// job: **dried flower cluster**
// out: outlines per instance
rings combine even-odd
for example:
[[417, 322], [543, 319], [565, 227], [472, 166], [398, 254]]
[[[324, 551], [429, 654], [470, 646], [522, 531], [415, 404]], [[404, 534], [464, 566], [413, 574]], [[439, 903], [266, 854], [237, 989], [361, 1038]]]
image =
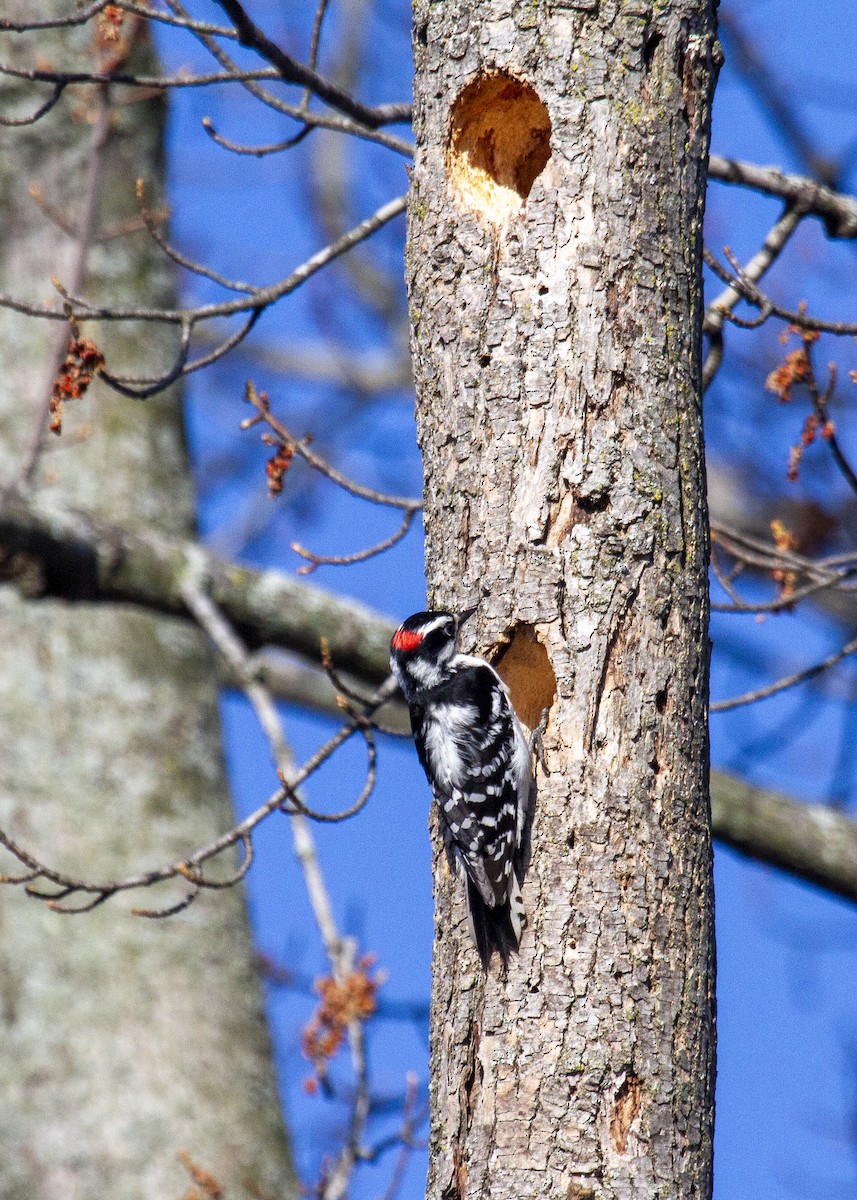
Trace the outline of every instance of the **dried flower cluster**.
[[377, 989], [384, 979], [378, 975], [370, 976], [369, 972], [375, 961], [373, 956], [367, 955], [360, 959], [356, 969], [350, 972], [340, 983], [330, 976], [316, 981], [315, 988], [322, 1001], [304, 1031], [302, 1047], [305, 1056], [313, 1062], [317, 1078], [308, 1080], [307, 1091], [315, 1091], [317, 1080], [325, 1077], [327, 1063], [342, 1045], [349, 1024], [354, 1021], [366, 1021], [375, 1012], [377, 1005]]
[[71, 336], [68, 341], [66, 356], [54, 383], [50, 401], [50, 430], [57, 434], [61, 434], [64, 404], [67, 400], [80, 398], [84, 395], [91, 383], [94, 376], [104, 364], [104, 356], [91, 341], [81, 338], [77, 330], [73, 327]]
[[807, 416], [802, 431], [800, 441], [790, 449], [787, 477], [790, 482], [796, 482], [799, 475], [799, 467], [805, 451], [815, 440], [818, 434], [825, 440], [830, 440], [836, 430], [833, 422], [829, 420], [822, 420], [818, 414], [814, 412]]
[[766, 389], [776, 394], [779, 400], [785, 403], [791, 401], [794, 385], [808, 381], [811, 368], [807, 349], [803, 346], [788, 353], [784, 361], [769, 374], [765, 382]]
[[283, 489], [284, 476], [290, 467], [294, 457], [294, 450], [291, 446], [281, 442], [277, 442], [273, 439], [264, 438], [276, 447], [275, 455], [266, 462], [266, 471], [269, 492], [272, 496], [280, 494]]
[[788, 353], [784, 361], [767, 376], [765, 383], [766, 389], [775, 393], [780, 401], [786, 403], [792, 400], [794, 386], [805, 385], [813, 402], [814, 410], [805, 420], [799, 442], [790, 448], [787, 477], [790, 482], [797, 482], [801, 462], [806, 449], [820, 436], [829, 442], [835, 435], [835, 423], [827, 417], [827, 405], [835, 385], [835, 365], [830, 363], [830, 381], [825, 393], [821, 394], [815, 377], [810, 348], [819, 338], [819, 332], [803, 329], [792, 323], [781, 335], [780, 340], [785, 345], [792, 336], [798, 336], [802, 343], [800, 347]]
[[96, 39], [99, 50], [107, 44], [117, 42], [120, 36], [120, 32], [125, 16], [123, 9], [118, 4], [108, 4], [98, 17], [96, 28]]
[[195, 1162], [185, 1150], [179, 1150], [175, 1156], [188, 1173], [196, 1187], [187, 1191], [181, 1200], [222, 1200], [224, 1193], [223, 1187], [215, 1177], [208, 1171]]

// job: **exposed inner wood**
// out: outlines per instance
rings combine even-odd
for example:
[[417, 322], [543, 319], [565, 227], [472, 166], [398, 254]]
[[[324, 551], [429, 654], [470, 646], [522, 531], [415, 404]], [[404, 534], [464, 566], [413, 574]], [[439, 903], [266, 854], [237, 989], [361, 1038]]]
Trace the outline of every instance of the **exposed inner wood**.
[[546, 108], [531, 85], [505, 74], [481, 75], [462, 90], [452, 108], [447, 160], [450, 185], [460, 201], [499, 226], [518, 211], [550, 158], [551, 122]]
[[520, 720], [530, 729], [535, 729], [540, 723], [544, 710], [552, 707], [556, 697], [556, 678], [546, 649], [529, 626], [519, 626], [495, 663], [496, 669], [508, 687], [513, 706]]

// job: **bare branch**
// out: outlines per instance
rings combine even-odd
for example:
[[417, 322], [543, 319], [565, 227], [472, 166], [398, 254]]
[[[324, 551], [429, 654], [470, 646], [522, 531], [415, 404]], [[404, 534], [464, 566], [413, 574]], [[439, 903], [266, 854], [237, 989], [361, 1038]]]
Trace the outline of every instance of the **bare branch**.
[[94, 0], [94, 2], [65, 17], [57, 17], [44, 20], [25, 21], [0, 18], [0, 32], [28, 32], [41, 30], [76, 26], [84, 24], [106, 7], [110, 0]]
[[341, 565], [346, 566], [365, 561], [380, 554], [396, 545], [407, 534], [418, 510], [412, 509], [405, 512], [402, 522], [393, 534], [369, 547], [351, 554], [337, 556], [316, 554], [296, 542], [291, 543], [291, 549], [307, 561], [307, 565], [299, 568], [298, 574], [308, 575], [320, 565]]
[[[709, 336], [709, 348], [703, 369], [703, 390], [707, 390], [718, 370], [723, 357], [723, 322], [742, 298], [741, 292], [730, 286], [725, 289], [707, 308], [703, 323], [703, 332]], [[799, 224], [805, 212], [796, 202], [788, 205], [782, 215], [768, 233], [762, 247], [743, 269], [743, 276], [754, 283], [758, 282], [777, 259]]]
[[712, 829], [715, 837], [752, 858], [768, 863], [852, 901], [857, 901], [857, 822], [826, 806], [801, 803], [789, 797], [752, 786], [722, 772], [714, 771], [711, 780]]
[[[0, 126], [11, 127], [21, 127], [34, 124], [49, 112], [58, 102], [63, 94], [66, 84], [57, 81], [49, 98], [45, 101], [29, 116], [18, 118], [7, 117], [0, 114]], [[1, 64], [0, 73], [9, 73]]]
[[312, 468], [354, 496], [379, 505], [398, 508], [412, 514], [422, 509], [422, 501], [418, 499], [387, 494], [357, 483], [340, 472], [311, 450], [304, 441], [298, 439], [271, 413], [269, 398], [265, 392], [258, 392], [249, 380], [245, 392], [245, 398], [256, 410], [257, 416], [242, 423], [242, 428], [249, 429], [261, 421], [270, 427], [279, 442], [290, 449], [301, 458]]
[[713, 713], [727, 711], [770, 697], [813, 678], [837, 664], [857, 650], [857, 639], [856, 637], [834, 654], [808, 668], [785, 677], [768, 686], [745, 693], [737, 697], [711, 704], [709, 711]]
[[407, 104], [395, 104], [372, 107], [364, 105], [321, 76], [313, 69], [298, 62], [268, 38], [260, 28], [252, 22], [238, 0], [215, 0], [234, 22], [239, 44], [257, 52], [277, 69], [284, 82], [301, 85], [333, 107], [371, 130], [385, 124], [406, 122], [410, 120], [411, 106]]
[[704, 261], [724, 283], [737, 290], [742, 298], [760, 310], [760, 318], [751, 322], [745, 322], [737, 318], [731, 313], [724, 313], [724, 317], [740, 327], [755, 328], [773, 315], [798, 328], [812, 332], [825, 332], [841, 336], [852, 336], [857, 334], [857, 322], [829, 322], [812, 317], [802, 310], [790, 310], [776, 304], [749, 279], [726, 247], [724, 252], [732, 265], [733, 272], [726, 270], [709, 250], [703, 249]]
[[709, 177], [723, 182], [735, 184], [769, 195], [779, 197], [788, 203], [800, 205], [809, 214], [824, 220], [827, 234], [832, 238], [857, 239], [857, 198], [837, 192], [806, 177], [784, 173], [775, 167], [765, 167], [712, 154], [709, 159]]
[[[202, 321], [265, 309], [294, 290], [332, 261], [369, 237], [405, 210], [408, 196], [404, 195], [386, 203], [341, 238], [314, 254], [284, 279], [272, 285], [255, 289], [246, 300], [240, 299], [218, 304], [208, 304], [194, 309], [122, 308], [93, 304], [65, 290], [72, 316], [79, 321], [118, 321], [129, 320], [182, 325], [188, 323], [192, 326]], [[53, 309], [19, 300], [0, 293], [0, 306], [28, 315], [55, 320], [67, 320], [67, 309]]]
[[[336, 750], [356, 732], [362, 732], [373, 712], [391, 697], [395, 681], [390, 677], [372, 696], [361, 713], [347, 721], [300, 769], [291, 773], [290, 780], [239, 824], [181, 861], [117, 880], [103, 881], [83, 880], [49, 867], [0, 829], [0, 842], [28, 871], [22, 876], [0, 875], [0, 883], [13, 884], [25, 883], [25, 891], [34, 898], [46, 900], [51, 908], [66, 914], [85, 912], [121, 892], [143, 889], [180, 877], [189, 881], [194, 888], [215, 889], [234, 885], [244, 874], [250, 865], [246, 860], [225, 879], [208, 878], [203, 872], [204, 864], [219, 857], [239, 842], [246, 847], [253, 829], [277, 810], [289, 811], [298, 789]], [[138, 915], [161, 917], [170, 915], [178, 909], [173, 905], [163, 909], [139, 910]], [[59, 902], [70, 895], [84, 894], [88, 899], [79, 906], [63, 905]], [[55, 885], [58, 891], [45, 892], [33, 885], [39, 878]]]
[[[49, 82], [63, 90], [69, 86], [85, 84], [115, 85], [152, 91], [210, 86], [222, 83], [243, 83], [260, 80], [277, 80], [280, 74], [273, 68], [262, 68], [254, 70], [232, 70], [195, 75], [181, 72], [170, 76], [149, 76], [120, 70], [98, 71], [83, 70], [77, 71], [64, 71], [42, 68], [20, 68], [0, 62], [0, 75], [36, 82]], [[3, 121], [2, 123], [16, 124], [25, 122]], [[28, 118], [26, 123], [32, 123], [33, 118]]]

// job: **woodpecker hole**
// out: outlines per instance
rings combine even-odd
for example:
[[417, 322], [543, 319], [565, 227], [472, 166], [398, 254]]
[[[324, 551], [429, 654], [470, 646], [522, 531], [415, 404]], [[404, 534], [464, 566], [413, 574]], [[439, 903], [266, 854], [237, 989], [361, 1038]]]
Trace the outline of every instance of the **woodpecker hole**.
[[642, 1082], [633, 1072], [629, 1072], [624, 1077], [616, 1093], [610, 1123], [610, 1133], [616, 1151], [621, 1154], [625, 1154], [628, 1148], [629, 1138], [632, 1124], [639, 1114], [642, 1100]]
[[508, 688], [513, 706], [518, 717], [529, 729], [535, 729], [540, 723], [544, 710], [552, 707], [556, 698], [556, 678], [547, 652], [530, 626], [522, 625], [516, 628], [494, 664], [496, 669]]
[[531, 86], [506, 74], [480, 75], [464, 88], [453, 103], [447, 149], [447, 169], [451, 186], [462, 203], [499, 226], [520, 210], [538, 176], [544, 169], [550, 157], [551, 124], [546, 107]]

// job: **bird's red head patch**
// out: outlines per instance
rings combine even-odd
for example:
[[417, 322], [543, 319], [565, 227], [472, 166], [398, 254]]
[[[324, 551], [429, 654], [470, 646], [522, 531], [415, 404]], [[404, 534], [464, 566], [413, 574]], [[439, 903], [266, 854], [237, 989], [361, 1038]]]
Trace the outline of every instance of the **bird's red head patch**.
[[424, 636], [421, 632], [407, 630], [400, 628], [393, 637], [392, 642], [392, 648], [396, 651], [404, 653], [408, 653], [416, 649], [422, 643]]

